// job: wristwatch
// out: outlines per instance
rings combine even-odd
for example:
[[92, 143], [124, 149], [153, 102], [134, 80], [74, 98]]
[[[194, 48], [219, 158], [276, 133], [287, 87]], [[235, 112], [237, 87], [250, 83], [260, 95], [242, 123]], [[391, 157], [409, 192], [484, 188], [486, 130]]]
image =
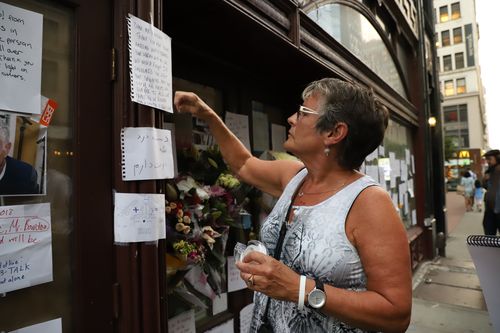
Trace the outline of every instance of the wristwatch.
[[315, 279], [315, 288], [308, 293], [308, 295], [307, 302], [310, 307], [317, 309], [323, 307], [326, 302], [326, 294], [324, 290], [324, 286], [322, 282], [318, 279]]

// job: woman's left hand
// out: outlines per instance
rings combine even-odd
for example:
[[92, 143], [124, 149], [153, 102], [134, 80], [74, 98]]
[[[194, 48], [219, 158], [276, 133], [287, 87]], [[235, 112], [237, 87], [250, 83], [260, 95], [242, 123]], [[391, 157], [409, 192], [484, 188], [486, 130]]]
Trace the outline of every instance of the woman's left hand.
[[250, 289], [261, 292], [275, 299], [297, 302], [298, 298], [300, 276], [290, 268], [281, 262], [268, 255], [256, 251], [252, 251], [245, 256], [242, 262], [237, 262], [236, 265], [240, 270], [240, 275], [243, 280], [247, 282], [247, 285]]

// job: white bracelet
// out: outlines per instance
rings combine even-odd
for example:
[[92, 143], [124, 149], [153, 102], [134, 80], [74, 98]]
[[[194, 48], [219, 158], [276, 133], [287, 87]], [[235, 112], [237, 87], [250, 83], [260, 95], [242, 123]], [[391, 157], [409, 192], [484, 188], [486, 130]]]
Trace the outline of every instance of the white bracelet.
[[298, 310], [301, 311], [303, 310], [304, 306], [305, 295], [306, 281], [306, 276], [302, 275], [300, 277], [299, 293], [298, 304]]

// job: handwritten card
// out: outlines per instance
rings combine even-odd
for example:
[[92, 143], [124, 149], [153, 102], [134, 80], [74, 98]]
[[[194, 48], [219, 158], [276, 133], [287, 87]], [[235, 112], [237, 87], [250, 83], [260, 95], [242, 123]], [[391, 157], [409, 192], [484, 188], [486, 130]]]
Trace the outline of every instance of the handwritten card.
[[195, 317], [194, 310], [190, 310], [168, 319], [168, 331], [178, 333], [196, 333], [195, 321]]
[[263, 152], [261, 151], [269, 150], [269, 127], [268, 116], [266, 113], [257, 111], [252, 111], [253, 143], [253, 150]]
[[235, 260], [234, 256], [230, 256], [227, 258], [228, 272], [228, 292], [231, 292], [247, 288], [246, 282], [242, 280], [240, 276], [240, 272], [238, 268], [237, 268], [235, 264]]
[[154, 241], [166, 238], [165, 221], [165, 199], [164, 194], [120, 193], [115, 193], [115, 199], [114, 222], [114, 238], [115, 242], [131, 242]]
[[271, 124], [272, 150], [277, 151], [284, 151], [283, 144], [286, 140], [286, 130], [285, 126], [275, 124]]
[[235, 320], [231, 319], [221, 325], [215, 327], [204, 332], [207, 333], [234, 333], [234, 321]]
[[58, 318], [53, 320], [33, 325], [23, 328], [8, 332], [11, 333], [61, 333], [62, 331], [62, 322], [61, 318]]
[[41, 78], [42, 46], [43, 18], [41, 14], [26, 10], [0, 2], [0, 109], [24, 113], [40, 114]]
[[250, 144], [249, 131], [249, 127], [248, 116], [234, 113], [230, 112], [226, 112], [225, 119], [225, 124], [235, 135], [244, 145], [250, 152], [251, 149]]
[[174, 164], [173, 160], [171, 132], [169, 130], [145, 127], [130, 128], [122, 128], [121, 138], [122, 144], [122, 179], [126, 181], [137, 180], [174, 178]]
[[131, 91], [131, 97], [132, 101], [166, 111], [173, 113], [172, 98], [172, 72], [171, 39], [164, 33], [152, 25], [130, 14], [127, 20], [128, 22], [130, 62], [129, 60]]
[[248, 333], [250, 329], [250, 326], [254, 307], [254, 303], [251, 303], [241, 309], [239, 318], [240, 320], [240, 333]]
[[16, 290], [47, 282], [52, 281], [52, 251], [50, 205], [49, 203], [40, 204], [9, 206], [4, 206], [0, 207], [0, 293]]

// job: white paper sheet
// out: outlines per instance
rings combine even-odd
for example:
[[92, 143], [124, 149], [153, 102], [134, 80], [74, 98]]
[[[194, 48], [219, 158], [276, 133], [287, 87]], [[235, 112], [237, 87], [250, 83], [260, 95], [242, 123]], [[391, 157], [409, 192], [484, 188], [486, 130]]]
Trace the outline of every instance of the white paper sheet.
[[215, 297], [212, 301], [212, 315], [217, 315], [215, 314], [221, 313], [227, 310], [228, 308], [228, 300], [227, 293], [221, 293], [220, 295]]
[[134, 180], [157, 179], [174, 178], [174, 168], [171, 133], [169, 130], [146, 127], [139, 127], [135, 128], [129, 127], [122, 129], [121, 137], [122, 145], [122, 179], [126, 181]]
[[40, 114], [41, 92], [42, 38], [43, 34], [43, 15], [0, 2], [0, 109], [14, 111], [23, 113]]
[[232, 319], [223, 324], [215, 327], [209, 330], [205, 331], [205, 333], [234, 333], [234, 320]]
[[190, 310], [168, 319], [168, 331], [178, 333], [196, 333], [195, 320], [194, 310]]
[[62, 331], [62, 322], [61, 318], [58, 318], [53, 320], [33, 325], [23, 328], [8, 332], [11, 333], [61, 333]]
[[171, 144], [173, 160], [174, 168], [174, 178], [177, 177], [178, 173], [177, 160], [177, 156], [176, 147], [177, 147], [176, 143], [176, 139], [175, 124], [173, 123], [169, 123], [165, 122], [163, 127], [171, 132]]
[[171, 44], [171, 38], [151, 24], [129, 14], [128, 20], [129, 40], [129, 48], [130, 58], [129, 65], [130, 69], [131, 97], [132, 101], [159, 109], [164, 111], [173, 112], [172, 99], [172, 67]]
[[115, 242], [131, 242], [154, 241], [166, 238], [165, 221], [165, 194], [122, 193], [115, 193], [114, 228], [114, 238]]
[[281, 125], [273, 124], [271, 124], [272, 144], [272, 150], [277, 151], [285, 151], [283, 147], [283, 144], [286, 140], [286, 127]]
[[254, 304], [255, 303], [251, 303], [241, 309], [239, 318], [240, 320], [240, 333], [248, 333], [250, 329], [250, 326], [253, 312]]
[[269, 150], [269, 128], [268, 117], [266, 113], [256, 111], [252, 111], [253, 146], [253, 150], [261, 152]]
[[240, 272], [238, 268], [236, 267], [235, 262], [234, 256], [230, 256], [227, 258], [228, 272], [228, 292], [231, 292], [244, 289], [247, 288], [245, 281], [242, 280], [240, 276]]
[[225, 117], [225, 124], [235, 135], [244, 145], [250, 152], [251, 150], [249, 134], [249, 123], [247, 115], [238, 114], [230, 112], [226, 112]]
[[41, 204], [10, 206], [4, 206], [0, 207], [0, 293], [3, 293], [28, 287], [47, 282], [52, 281], [52, 253], [51, 230], [50, 203]]

